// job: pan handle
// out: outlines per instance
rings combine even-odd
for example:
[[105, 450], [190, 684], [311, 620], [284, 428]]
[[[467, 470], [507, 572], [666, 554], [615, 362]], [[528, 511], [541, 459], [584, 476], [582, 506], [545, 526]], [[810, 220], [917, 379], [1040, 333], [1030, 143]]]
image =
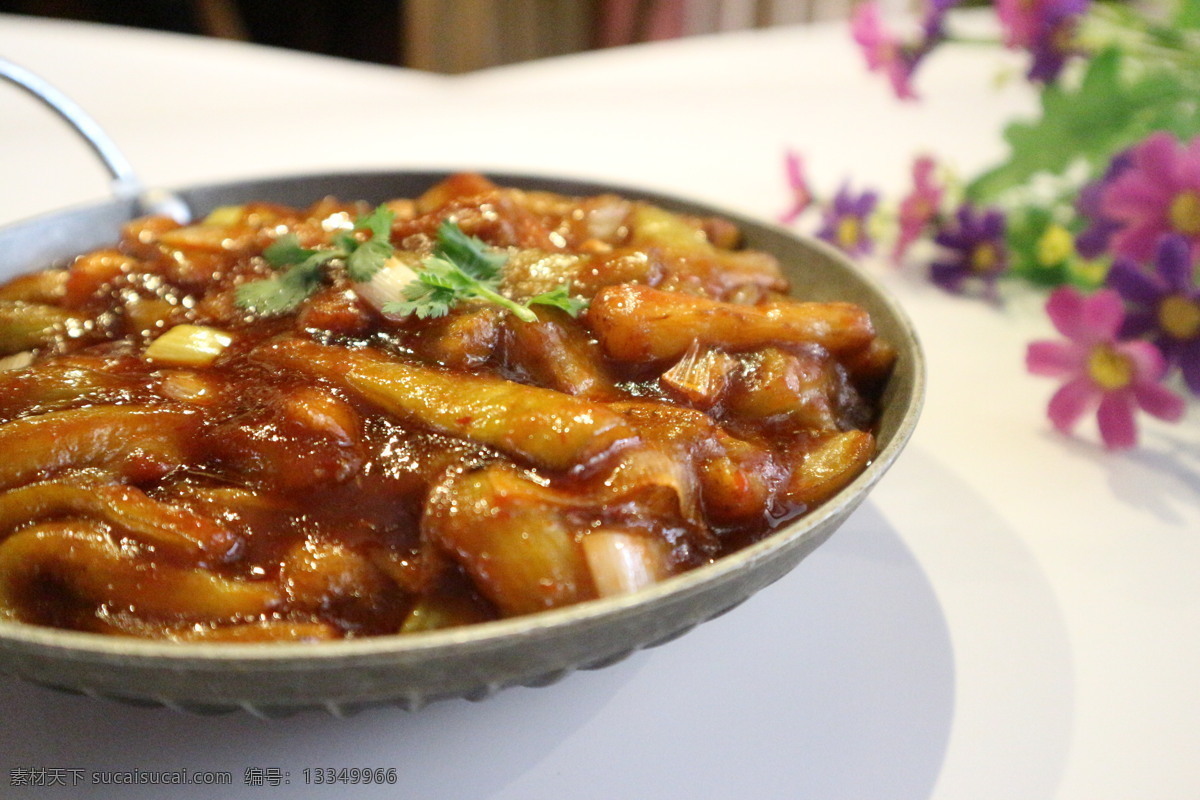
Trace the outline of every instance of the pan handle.
[[0, 77], [23, 89], [56, 113], [85, 141], [104, 164], [112, 179], [112, 191], [119, 200], [133, 200], [138, 214], [165, 214], [183, 223], [190, 221], [192, 215], [185, 202], [177, 196], [163, 190], [146, 190], [127, 159], [93, 118], [69, 97], [35, 74], [0, 56]]

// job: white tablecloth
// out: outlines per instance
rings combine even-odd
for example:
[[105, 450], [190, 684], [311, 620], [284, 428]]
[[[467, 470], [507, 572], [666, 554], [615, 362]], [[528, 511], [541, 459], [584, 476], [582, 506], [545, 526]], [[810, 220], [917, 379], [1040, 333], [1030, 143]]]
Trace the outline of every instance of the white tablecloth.
[[[1143, 447], [1123, 455], [1104, 453], [1087, 425], [1074, 441], [1052, 433], [1043, 411], [1054, 384], [1024, 372], [1026, 342], [1051, 334], [1036, 292], [1016, 292], [999, 308], [944, 294], [912, 274], [868, 264], [914, 317], [929, 356], [929, 396], [921, 425], [904, 456], [845, 527], [790, 575], [737, 609], [678, 640], [601, 671], [576, 674], [549, 688], [508, 690], [485, 702], [448, 701], [415, 713], [382, 707], [345, 720], [309, 713], [271, 722], [240, 715], [204, 718], [71, 696], [0, 678], [0, 796], [120, 798], [724, 798], [1167, 799], [1200, 797], [1200, 404], [1181, 425], [1143, 424]], [[769, 219], [788, 204], [781, 157], [788, 145], [805, 153], [814, 183], [829, 193], [844, 179], [899, 193], [913, 155], [926, 150], [969, 172], [1001, 156], [1001, 124], [1035, 105], [1017, 80], [998, 90], [994, 78], [1015, 64], [983, 50], [939, 53], [920, 78], [924, 103], [901, 105], [870, 75], [842, 27], [786, 28], [620, 49], [449, 78], [228, 43], [0, 15], [0, 53], [39, 73], [75, 98], [113, 135], [149, 185], [173, 186], [268, 174], [432, 166], [564, 174], [665, 190]], [[105, 175], [66, 129], [21, 93], [0, 86], [0, 224], [105, 195]], [[16, 769], [80, 770], [87, 780], [108, 770], [228, 770], [233, 787], [82, 787], [75, 790], [12, 786]], [[305, 783], [304, 768], [396, 767], [396, 786], [334, 789]]]

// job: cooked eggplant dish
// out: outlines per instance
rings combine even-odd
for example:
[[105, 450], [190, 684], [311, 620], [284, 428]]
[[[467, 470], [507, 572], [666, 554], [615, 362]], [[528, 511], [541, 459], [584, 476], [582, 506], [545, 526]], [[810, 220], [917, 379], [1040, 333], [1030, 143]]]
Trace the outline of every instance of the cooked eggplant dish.
[[497, 186], [481, 175], [460, 173], [413, 197], [370, 204], [326, 197], [303, 209], [258, 202], [216, 209], [196, 225], [150, 216], [128, 223], [112, 246], [0, 285], [0, 619], [73, 630], [180, 641], [308, 641], [419, 632], [492, 620], [633, 592], [741, 549], [820, 505], [859, 474], [874, 456], [879, 400], [896, 356], [859, 305], [793, 298], [774, 256], [741, 247], [739, 228], [723, 219], [694, 217], [616, 195], [577, 197]]

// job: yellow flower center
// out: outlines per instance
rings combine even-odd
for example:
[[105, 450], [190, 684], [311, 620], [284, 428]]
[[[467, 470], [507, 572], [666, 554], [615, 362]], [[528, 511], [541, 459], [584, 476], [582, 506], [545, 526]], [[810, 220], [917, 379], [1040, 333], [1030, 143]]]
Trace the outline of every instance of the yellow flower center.
[[1171, 226], [1176, 232], [1189, 236], [1200, 236], [1200, 192], [1193, 190], [1188, 190], [1174, 197], [1169, 207], [1168, 213]]
[[1069, 231], [1061, 225], [1053, 224], [1048, 226], [1036, 244], [1036, 258], [1039, 265], [1045, 267], [1050, 267], [1061, 263], [1071, 256], [1074, 251], [1073, 239]]
[[1102, 388], [1109, 391], [1125, 387], [1132, 381], [1134, 369], [1131, 360], [1108, 345], [1098, 345], [1092, 350], [1087, 363], [1087, 372], [1094, 382]]
[[840, 220], [838, 226], [836, 234], [838, 241], [843, 248], [849, 250], [857, 246], [860, 240], [861, 228], [858, 218], [853, 216], [848, 216]]
[[1098, 285], [1104, 281], [1110, 268], [1111, 264], [1106, 258], [1096, 259], [1078, 259], [1071, 266], [1071, 273], [1078, 279], [1089, 285]]
[[1166, 297], [1159, 305], [1157, 312], [1158, 320], [1161, 327], [1167, 334], [1177, 339], [1191, 339], [1200, 334], [1200, 303], [1178, 294]]
[[973, 248], [969, 262], [970, 268], [977, 273], [988, 273], [993, 271], [998, 267], [1000, 255], [996, 247], [991, 242], [984, 242]]

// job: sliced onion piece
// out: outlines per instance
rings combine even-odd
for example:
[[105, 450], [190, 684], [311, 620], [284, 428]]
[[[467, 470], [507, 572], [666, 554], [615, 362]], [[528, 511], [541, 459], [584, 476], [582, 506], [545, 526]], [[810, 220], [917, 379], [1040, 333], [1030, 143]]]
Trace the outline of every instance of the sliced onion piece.
[[34, 355], [32, 351], [23, 351], [11, 355], [0, 357], [0, 372], [11, 370], [22, 369], [31, 365], [34, 361]]
[[627, 594], [649, 586], [665, 578], [669, 573], [664, 545], [661, 541], [647, 534], [633, 532], [622, 528], [609, 526], [592, 530], [582, 538], [582, 548], [598, 595], [605, 597]]
[[387, 304], [404, 300], [404, 292], [406, 287], [416, 280], [415, 261], [409, 262], [397, 256], [391, 256], [368, 282], [358, 282], [354, 284], [354, 291], [366, 302], [377, 311], [384, 313], [384, 308]]
[[632, 207], [630, 202], [614, 195], [607, 195], [596, 198], [588, 207], [586, 213], [586, 220], [588, 235], [595, 239], [611, 243], [619, 240], [629, 217]]
[[176, 326], [168, 330], [149, 345], [144, 354], [147, 359], [156, 362], [180, 366], [201, 367], [210, 365], [233, 341], [232, 335], [216, 328], [183, 324]]
[[694, 343], [681, 358], [661, 376], [662, 383], [677, 392], [690, 402], [704, 409], [710, 408], [720, 402], [738, 366], [738, 361], [732, 356], [719, 349], [701, 347]]

